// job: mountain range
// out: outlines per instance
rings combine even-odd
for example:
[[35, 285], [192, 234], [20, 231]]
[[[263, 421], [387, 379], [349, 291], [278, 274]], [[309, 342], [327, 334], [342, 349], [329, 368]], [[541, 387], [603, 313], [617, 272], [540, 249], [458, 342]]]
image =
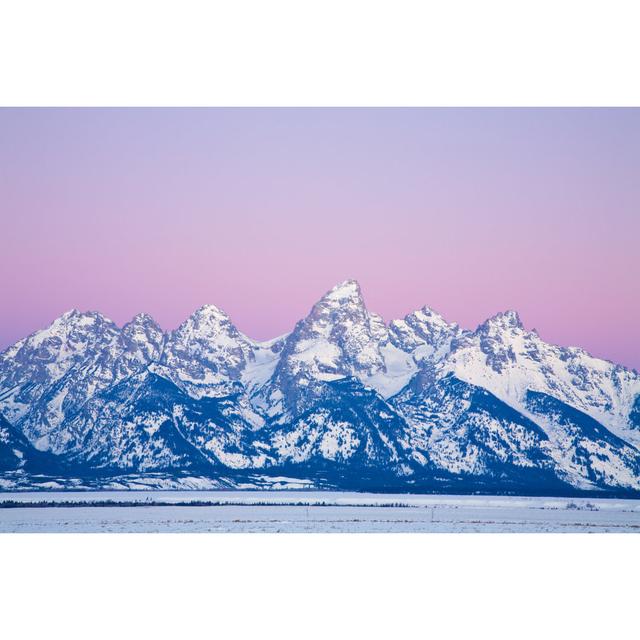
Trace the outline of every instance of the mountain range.
[[141, 313], [121, 328], [98, 312], [69, 311], [46, 327], [0, 353], [0, 488], [137, 487], [264, 488], [299, 487], [422, 492], [468, 492], [561, 495], [588, 493], [635, 495], [640, 491], [640, 376], [636, 371], [593, 357], [580, 348], [552, 346], [524, 327], [515, 311], [500, 312], [472, 331], [465, 330], [426, 307], [388, 324], [366, 308], [358, 282], [349, 279], [330, 290], [288, 334], [262, 343], [243, 335], [224, 312], [211, 304], [201, 307], [174, 331], [164, 332], [150, 316]]

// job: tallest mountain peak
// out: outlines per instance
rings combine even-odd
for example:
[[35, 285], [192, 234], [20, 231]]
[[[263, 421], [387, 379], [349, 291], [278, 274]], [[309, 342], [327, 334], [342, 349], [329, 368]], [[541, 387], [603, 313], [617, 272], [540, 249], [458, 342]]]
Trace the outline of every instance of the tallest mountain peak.
[[336, 301], [356, 298], [360, 300], [362, 299], [361, 289], [357, 281], [352, 279], [348, 279], [336, 285], [324, 296], [323, 300], [336, 300]]
[[338, 321], [346, 315], [354, 316], [354, 314], [360, 317], [363, 321], [367, 315], [366, 307], [359, 284], [356, 280], [350, 279], [337, 284], [329, 291], [316, 303], [312, 309], [311, 314], [314, 317], [319, 315], [324, 317], [327, 313], [332, 316], [334, 321]]
[[329, 321], [333, 324], [342, 322], [348, 316], [352, 321], [363, 322], [368, 322], [368, 316], [360, 288], [359, 284], [354, 280], [345, 280], [328, 291], [312, 308], [308, 318], [314, 321], [321, 318], [323, 323]]

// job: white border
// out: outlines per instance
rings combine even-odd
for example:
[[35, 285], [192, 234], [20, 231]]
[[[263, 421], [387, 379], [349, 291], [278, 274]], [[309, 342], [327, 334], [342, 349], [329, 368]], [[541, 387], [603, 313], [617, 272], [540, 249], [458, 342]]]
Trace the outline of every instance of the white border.
[[637, 535], [619, 534], [584, 535], [550, 534], [541, 536], [480, 534], [426, 535], [329, 534], [163, 535], [36, 535], [0, 537], [0, 584], [1, 630], [3, 638], [100, 639], [261, 638], [323, 638], [489, 638], [493, 639], [632, 638], [637, 626], [637, 577], [640, 564]]
[[449, 0], [445, 1], [407, 0], [236, 0], [230, 1], [96, 0], [25, 0], [0, 3], [0, 105], [277, 105], [447, 105], [640, 105], [640, 83], [636, 82], [640, 40], [637, 36], [640, 4], [629, 0]]

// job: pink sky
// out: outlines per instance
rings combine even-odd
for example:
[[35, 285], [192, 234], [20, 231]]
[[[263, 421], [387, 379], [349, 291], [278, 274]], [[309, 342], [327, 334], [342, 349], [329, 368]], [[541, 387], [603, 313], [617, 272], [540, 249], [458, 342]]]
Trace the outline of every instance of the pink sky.
[[107, 110], [1, 109], [0, 114], [0, 175], [2, 304], [0, 349], [44, 326], [69, 308], [97, 309], [121, 324], [140, 311], [150, 312], [165, 329], [172, 329], [203, 303], [214, 303], [228, 312], [240, 330], [257, 339], [288, 332], [324, 292], [347, 277], [359, 280], [369, 308], [391, 320], [426, 304], [468, 329], [502, 309], [518, 309], [524, 324], [552, 343], [582, 346], [596, 355], [640, 368], [640, 109], [383, 109]]

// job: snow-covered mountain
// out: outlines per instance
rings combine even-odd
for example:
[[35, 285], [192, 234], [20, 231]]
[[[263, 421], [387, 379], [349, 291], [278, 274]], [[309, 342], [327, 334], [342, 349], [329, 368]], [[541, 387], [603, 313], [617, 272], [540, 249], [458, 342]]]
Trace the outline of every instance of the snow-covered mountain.
[[580, 349], [552, 346], [524, 327], [514, 311], [497, 314], [472, 331], [465, 331], [426, 307], [388, 324], [367, 309], [358, 283], [348, 279], [324, 295], [288, 335], [261, 343], [242, 335], [224, 312], [211, 304], [200, 308], [174, 331], [164, 333], [151, 317], [142, 313], [121, 328], [99, 313], [71, 311], [0, 354], [0, 473], [5, 478], [37, 472], [59, 478], [109, 479], [132, 474], [170, 477], [199, 475], [226, 486], [250, 486], [259, 478], [303, 478], [306, 484], [350, 488], [425, 491], [472, 491], [552, 493], [579, 491], [640, 492], [640, 377], [637, 372], [595, 358]]

